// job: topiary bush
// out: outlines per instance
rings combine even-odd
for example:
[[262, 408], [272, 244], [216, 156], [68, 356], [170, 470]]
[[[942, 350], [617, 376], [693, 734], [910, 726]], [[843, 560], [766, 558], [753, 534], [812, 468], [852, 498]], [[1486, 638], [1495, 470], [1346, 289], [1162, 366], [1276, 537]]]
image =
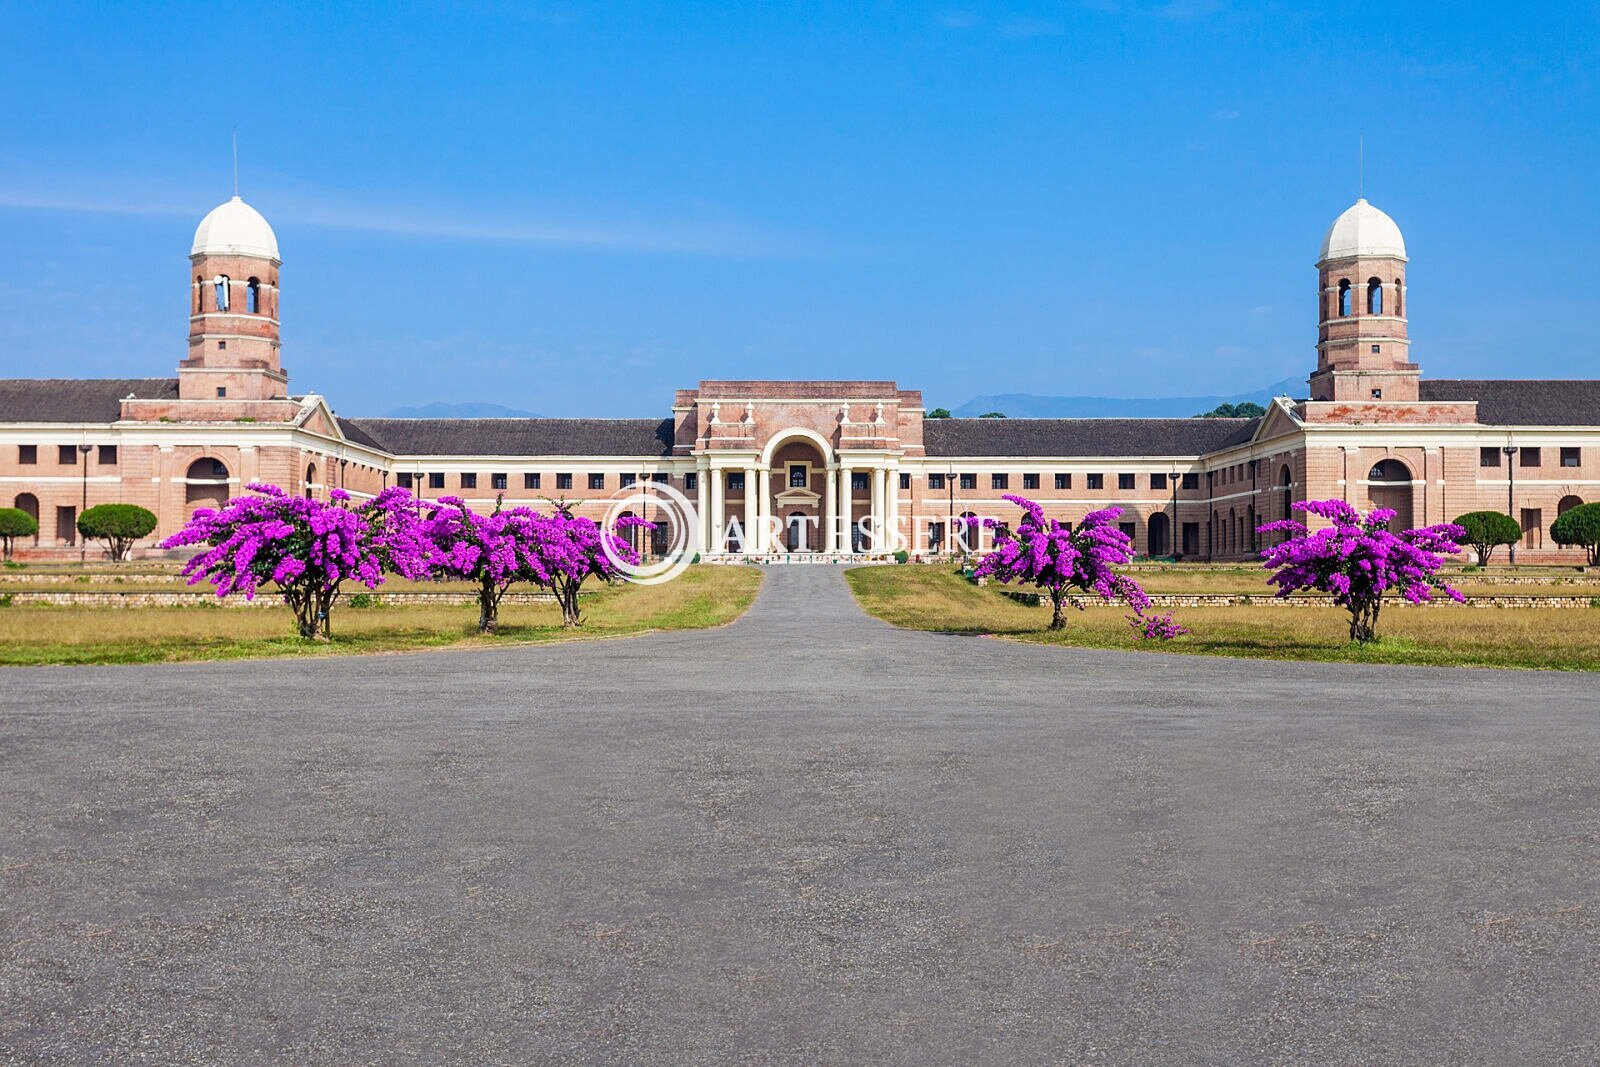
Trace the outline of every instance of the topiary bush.
[[7, 561], [11, 558], [14, 540], [19, 537], [27, 537], [36, 534], [38, 530], [38, 521], [26, 512], [16, 508], [0, 508], [0, 553]]
[[1558, 544], [1565, 546], [1577, 546], [1586, 549], [1589, 566], [1600, 565], [1600, 503], [1588, 503], [1573, 507], [1556, 519], [1551, 528], [1551, 538]]
[[105, 542], [110, 558], [115, 561], [126, 559], [134, 543], [153, 532], [157, 524], [157, 516], [147, 509], [133, 504], [109, 503], [94, 506], [85, 510], [77, 521], [77, 528], [84, 537]]
[[1474, 548], [1480, 565], [1487, 565], [1495, 548], [1500, 545], [1513, 545], [1520, 539], [1522, 531], [1516, 520], [1511, 515], [1489, 510], [1466, 513], [1457, 517], [1452, 521], [1465, 531], [1460, 541]]

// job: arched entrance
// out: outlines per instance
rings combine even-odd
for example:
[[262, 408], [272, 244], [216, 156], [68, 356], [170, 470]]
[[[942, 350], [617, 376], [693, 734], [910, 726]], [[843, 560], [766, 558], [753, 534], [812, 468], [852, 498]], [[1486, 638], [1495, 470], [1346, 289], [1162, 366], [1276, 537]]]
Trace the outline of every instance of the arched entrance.
[[1566, 495], [1561, 498], [1558, 503], [1557, 512], [1558, 517], [1575, 507], [1579, 506], [1583, 504], [1582, 498], [1576, 495]]
[[1164, 512], [1156, 512], [1149, 517], [1147, 534], [1148, 552], [1149, 556], [1165, 556], [1171, 554], [1170, 523], [1169, 516]]
[[214, 458], [206, 457], [193, 461], [186, 471], [186, 489], [185, 493], [186, 513], [191, 515], [197, 508], [204, 507], [215, 509], [221, 508], [228, 499], [229, 472], [225, 464]]
[[825, 498], [828, 479], [827, 443], [810, 430], [797, 429], [777, 436], [768, 445], [764, 457], [770, 483], [770, 497], [762, 502], [761, 515], [776, 517], [775, 531], [768, 534], [774, 550], [794, 552], [820, 551], [826, 546], [821, 534], [829, 510]]
[[1396, 514], [1389, 524], [1391, 531], [1400, 531], [1413, 528], [1413, 497], [1412, 474], [1408, 467], [1398, 459], [1386, 458], [1373, 465], [1368, 472], [1368, 492], [1371, 508], [1381, 508], [1392, 509]]
[[15, 508], [29, 515], [35, 522], [36, 530], [32, 537], [32, 542], [34, 546], [38, 545], [39, 536], [37, 531], [40, 509], [38, 498], [33, 493], [23, 493], [16, 496], [14, 503]]

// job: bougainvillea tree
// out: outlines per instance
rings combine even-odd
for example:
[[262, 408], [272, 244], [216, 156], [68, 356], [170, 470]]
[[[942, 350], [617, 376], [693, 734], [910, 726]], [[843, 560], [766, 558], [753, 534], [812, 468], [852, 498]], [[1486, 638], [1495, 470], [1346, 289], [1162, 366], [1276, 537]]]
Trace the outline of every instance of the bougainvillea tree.
[[1343, 499], [1293, 503], [1293, 509], [1326, 519], [1332, 524], [1313, 531], [1297, 519], [1285, 519], [1259, 526], [1260, 533], [1284, 533], [1289, 538], [1262, 551], [1265, 567], [1276, 572], [1267, 580], [1278, 587], [1276, 596], [1283, 597], [1302, 590], [1326, 593], [1350, 612], [1350, 640], [1361, 642], [1374, 640], [1384, 596], [1393, 590], [1411, 603], [1425, 603], [1437, 590], [1462, 603], [1465, 597], [1437, 577], [1445, 555], [1459, 553], [1464, 530], [1454, 523], [1394, 532], [1387, 527], [1396, 514], [1392, 509], [1378, 508], [1364, 515]]
[[527, 561], [534, 580], [553, 592], [561, 608], [565, 628], [581, 625], [578, 599], [580, 588], [591, 576], [610, 581], [625, 576], [619, 565], [637, 565], [640, 561], [638, 553], [618, 531], [631, 527], [654, 528], [654, 524], [629, 515], [618, 519], [613, 530], [606, 530], [589, 518], [574, 515], [564, 507], [558, 507], [552, 515], [538, 517], [532, 529], [533, 539]]
[[1115, 567], [1128, 564], [1133, 559], [1133, 540], [1115, 524], [1122, 509], [1113, 507], [1091, 512], [1077, 525], [1048, 518], [1039, 504], [1021, 496], [1005, 495], [1025, 513], [1013, 531], [993, 519], [968, 519], [996, 531], [994, 548], [981, 559], [973, 572], [978, 576], [992, 578], [1004, 584], [1030, 584], [1049, 596], [1052, 607], [1051, 630], [1065, 627], [1064, 608], [1069, 605], [1082, 610], [1085, 596], [1110, 601], [1121, 597], [1132, 609], [1131, 621], [1143, 637], [1163, 640], [1187, 632], [1168, 616], [1147, 615], [1151, 600], [1133, 578], [1116, 573]]
[[327, 640], [331, 635], [330, 614], [344, 581], [351, 580], [372, 589], [382, 584], [386, 570], [416, 579], [428, 576], [431, 546], [421, 532], [416, 503], [407, 490], [392, 487], [359, 508], [351, 507], [348, 493], [334, 489], [326, 501], [290, 495], [275, 484], [251, 483], [248, 495], [234, 498], [218, 509], [198, 508], [184, 529], [162, 543], [163, 549], [204, 546], [183, 568], [190, 584], [211, 581], [218, 597], [240, 594], [251, 600], [265, 583], [274, 584], [294, 614], [300, 637]]
[[507, 589], [518, 581], [541, 582], [543, 573], [540, 567], [541, 516], [526, 507], [503, 508], [498, 499], [494, 511], [486, 516], [474, 512], [458, 497], [442, 497], [433, 502], [423, 522], [423, 532], [433, 547], [433, 576], [464, 580], [476, 586], [480, 611], [479, 632], [493, 633], [498, 627], [498, 607]]

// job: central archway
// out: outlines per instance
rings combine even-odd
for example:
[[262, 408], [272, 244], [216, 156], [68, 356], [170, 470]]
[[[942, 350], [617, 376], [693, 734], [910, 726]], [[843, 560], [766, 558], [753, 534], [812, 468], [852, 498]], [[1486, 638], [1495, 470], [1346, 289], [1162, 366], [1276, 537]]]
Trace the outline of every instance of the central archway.
[[770, 549], [775, 551], [808, 552], [825, 550], [828, 544], [825, 525], [831, 513], [827, 492], [831, 450], [829, 442], [815, 431], [802, 427], [794, 427], [774, 435], [762, 451], [761, 464], [768, 473], [769, 490], [766, 498], [760, 501], [760, 513], [773, 529], [769, 531]]

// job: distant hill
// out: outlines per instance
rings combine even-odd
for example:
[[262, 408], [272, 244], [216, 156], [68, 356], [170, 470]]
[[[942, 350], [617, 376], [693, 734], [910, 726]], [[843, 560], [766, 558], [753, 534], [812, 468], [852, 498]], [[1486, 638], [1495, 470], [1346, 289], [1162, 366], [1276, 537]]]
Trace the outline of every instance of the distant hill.
[[976, 417], [986, 412], [999, 411], [1012, 418], [1188, 417], [1210, 411], [1224, 403], [1254, 402], [1265, 406], [1277, 395], [1303, 396], [1307, 388], [1303, 379], [1293, 377], [1258, 390], [1239, 394], [1167, 398], [1120, 398], [1077, 396], [1041, 396], [1029, 394], [1002, 394], [975, 397], [951, 411], [955, 417]]
[[535, 413], [491, 403], [451, 403], [435, 402], [426, 405], [397, 408], [387, 412], [381, 417], [390, 418], [412, 418], [431, 419], [454, 418], [539, 418]]

